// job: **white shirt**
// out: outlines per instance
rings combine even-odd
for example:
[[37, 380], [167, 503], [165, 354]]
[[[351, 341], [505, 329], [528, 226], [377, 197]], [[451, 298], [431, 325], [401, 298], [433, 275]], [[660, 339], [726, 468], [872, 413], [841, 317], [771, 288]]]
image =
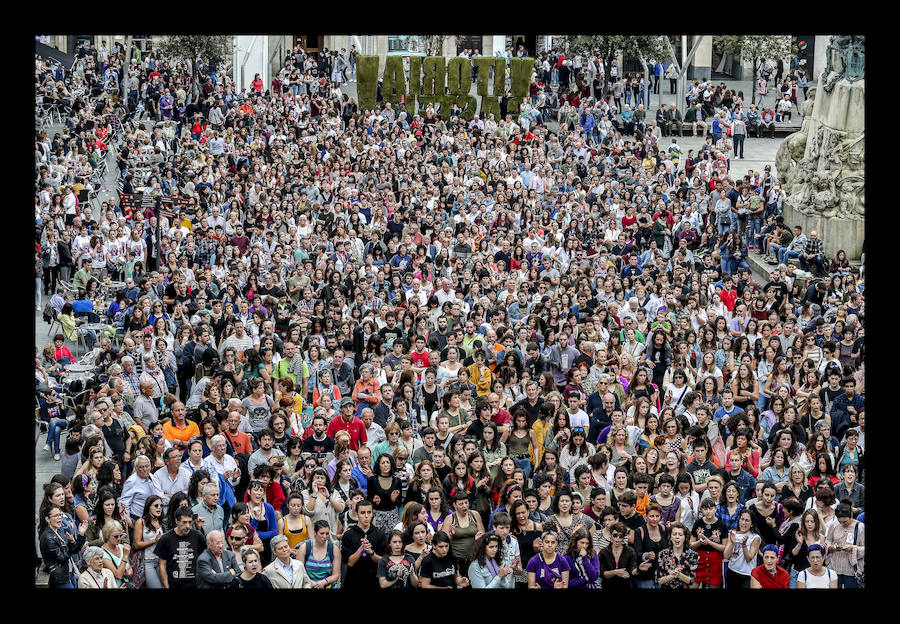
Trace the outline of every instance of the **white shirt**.
[[586, 431], [589, 427], [589, 420], [588, 415], [581, 409], [574, 413], [566, 412], [569, 420], [570, 428], [583, 427]]
[[[233, 471], [238, 467], [233, 457], [225, 453], [221, 462], [211, 452], [203, 461], [204, 466], [208, 469], [212, 469], [224, 477], [226, 472]], [[240, 480], [239, 476], [233, 476], [230, 482], [235, 486]]]

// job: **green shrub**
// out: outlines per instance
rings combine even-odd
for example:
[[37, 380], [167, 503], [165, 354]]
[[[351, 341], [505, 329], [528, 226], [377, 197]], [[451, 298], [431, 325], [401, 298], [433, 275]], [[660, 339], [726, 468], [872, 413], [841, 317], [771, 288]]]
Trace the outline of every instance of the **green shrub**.
[[374, 109], [376, 102], [379, 58], [377, 56], [365, 55], [360, 55], [357, 60], [357, 73], [358, 77], [357, 90], [357, 95], [358, 105], [361, 112]]
[[477, 91], [478, 95], [483, 96], [489, 95], [488, 88], [491, 67], [497, 67], [497, 59], [494, 57], [477, 57], [474, 61], [475, 66], [479, 68], [477, 83]]
[[407, 88], [402, 56], [388, 56], [386, 59], [383, 77], [382, 91], [383, 97], [386, 102], [390, 102], [396, 106], [407, 93]]
[[522, 97], [527, 97], [529, 94], [529, 90], [532, 70], [534, 65], [534, 58], [516, 58], [512, 59], [511, 70], [511, 92], [513, 96]]
[[447, 84], [449, 95], [465, 96], [471, 91], [471, 65], [468, 59], [461, 57], [452, 57], [448, 64], [448, 77]]
[[495, 96], [483, 96], [482, 101], [480, 115], [483, 120], [488, 120], [490, 113], [494, 114], [495, 121], [500, 121], [500, 115], [499, 98]]
[[423, 96], [436, 96], [440, 97], [445, 95], [445, 80], [446, 76], [445, 67], [445, 59], [442, 57], [426, 57], [422, 63], [423, 74], [422, 79]]

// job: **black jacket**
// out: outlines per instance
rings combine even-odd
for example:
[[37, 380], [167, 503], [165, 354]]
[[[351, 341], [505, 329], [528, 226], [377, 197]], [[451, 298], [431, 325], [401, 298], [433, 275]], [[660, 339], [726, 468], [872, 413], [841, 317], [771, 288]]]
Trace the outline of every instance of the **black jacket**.
[[73, 266], [73, 258], [70, 246], [69, 244], [58, 240], [57, 245], [59, 260], [59, 266]]
[[69, 569], [68, 562], [70, 557], [79, 552], [85, 541], [84, 535], [78, 533], [74, 541], [70, 541], [48, 526], [41, 534], [39, 543], [42, 559], [53, 584], [66, 584], [69, 580]]

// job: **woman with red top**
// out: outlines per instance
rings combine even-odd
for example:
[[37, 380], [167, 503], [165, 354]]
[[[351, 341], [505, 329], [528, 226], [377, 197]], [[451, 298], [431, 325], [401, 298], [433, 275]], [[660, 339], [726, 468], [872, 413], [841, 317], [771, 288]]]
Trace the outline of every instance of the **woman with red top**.
[[743, 427], [735, 431], [734, 450], [740, 453], [744, 460], [741, 467], [757, 479], [759, 473], [760, 453], [758, 449], [754, 449], [749, 446], [753, 435], [751, 429]]
[[831, 481], [832, 485], [837, 485], [840, 481], [835, 472], [831, 459], [830, 453], [825, 452], [821, 452], [817, 455], [815, 464], [808, 474], [808, 484], [812, 487], [816, 487], [819, 480], [826, 478]]
[[260, 77], [260, 73], [255, 73], [254, 79], [251, 83], [251, 85], [255, 91], [259, 94], [261, 94], [263, 90], [263, 82]]
[[777, 565], [778, 561], [778, 547], [773, 544], [769, 544], [762, 549], [762, 553], [763, 565], [758, 566], [752, 570], [751, 574], [750, 585], [750, 589], [788, 589], [790, 582], [790, 574], [783, 568]]

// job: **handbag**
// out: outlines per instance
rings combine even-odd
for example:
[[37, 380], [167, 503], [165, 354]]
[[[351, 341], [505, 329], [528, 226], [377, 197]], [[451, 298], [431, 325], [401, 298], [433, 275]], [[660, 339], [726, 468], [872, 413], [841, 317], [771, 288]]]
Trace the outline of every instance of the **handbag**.
[[133, 549], [129, 555], [129, 561], [132, 571], [130, 579], [123, 582], [123, 586], [130, 588], [139, 588], [143, 586], [145, 582], [146, 576], [144, 549]]
[[[853, 562], [852, 567], [853, 571], [859, 588], [865, 588], [865, 576], [864, 571], [860, 572], [857, 564]], [[859, 524], [858, 520], [854, 528], [853, 545], [856, 545], [860, 522]]]

